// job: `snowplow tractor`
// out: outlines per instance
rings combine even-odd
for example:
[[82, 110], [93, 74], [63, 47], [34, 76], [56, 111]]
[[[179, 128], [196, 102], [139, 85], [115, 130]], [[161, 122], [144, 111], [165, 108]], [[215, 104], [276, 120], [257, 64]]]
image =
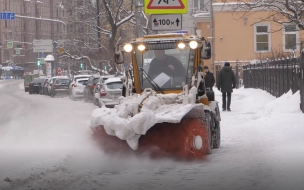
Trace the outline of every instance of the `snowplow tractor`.
[[124, 75], [121, 79], [123, 83], [122, 95], [119, 99], [119, 104], [112, 109], [108, 108], [98, 108], [93, 111], [91, 118], [91, 126], [95, 140], [99, 143], [105, 152], [111, 154], [125, 154], [149, 156], [153, 158], [160, 158], [169, 157], [174, 159], [183, 160], [203, 159], [215, 149], [220, 147], [220, 115], [218, 103], [214, 98], [214, 92], [205, 88], [203, 68], [205, 59], [210, 59], [211, 54], [210, 43], [201, 37], [185, 34], [177, 34], [172, 33], [168, 34], [149, 35], [133, 40], [129, 43], [118, 45], [115, 49], [115, 59], [117, 64], [124, 63], [124, 55], [128, 53], [132, 56], [132, 63], [131, 70], [126, 70]]

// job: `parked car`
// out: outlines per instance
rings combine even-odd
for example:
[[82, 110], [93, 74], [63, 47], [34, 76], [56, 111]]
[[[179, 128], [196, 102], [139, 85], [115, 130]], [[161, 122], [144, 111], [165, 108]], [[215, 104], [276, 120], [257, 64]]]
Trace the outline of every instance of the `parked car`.
[[37, 74], [25, 74], [24, 77], [24, 88], [25, 92], [28, 92], [29, 89], [29, 85], [31, 81], [35, 78], [37, 78], [40, 76]]
[[80, 78], [88, 80], [88, 78], [92, 75], [74, 75], [72, 79], [72, 82], [70, 83], [69, 90], [69, 95], [71, 98], [73, 86], [76, 82], [77, 79], [82, 79]]
[[108, 107], [113, 107], [119, 103], [118, 99], [121, 95], [122, 97], [122, 89], [123, 85], [121, 79], [119, 78], [110, 78], [106, 80], [102, 86], [99, 93], [95, 93], [95, 97], [97, 98], [98, 102], [98, 106], [101, 107], [105, 106]]
[[44, 80], [40, 87], [39, 92], [40, 95], [45, 95], [47, 90], [48, 90], [46, 87], [47, 81], [51, 78], [44, 78]]
[[94, 96], [94, 88], [98, 81], [100, 77], [99, 75], [93, 75], [91, 76], [90, 76], [87, 82], [86, 84], [85, 82], [85, 86], [84, 91], [83, 98], [85, 102], [93, 102]]
[[28, 87], [29, 94], [33, 94], [34, 93], [39, 94], [40, 86], [44, 83], [45, 79], [46, 78], [34, 78], [29, 84], [29, 89]]
[[51, 78], [48, 82], [47, 88], [48, 90], [47, 91], [49, 96], [51, 96], [52, 86], [54, 82], [57, 78], [70, 79], [66, 76], [55, 76]]
[[49, 88], [52, 78], [48, 78], [45, 82], [44, 85], [43, 89], [44, 87], [43, 93], [44, 91], [44, 95], [46, 95], [50, 96], [50, 92]]
[[68, 78], [56, 78], [53, 83], [52, 86], [50, 95], [52, 96], [50, 97], [54, 97], [58, 94], [63, 94], [68, 95], [69, 93], [69, 87], [71, 80]]
[[71, 86], [70, 94], [70, 98], [73, 100], [75, 100], [77, 98], [83, 98], [83, 94], [85, 86], [86, 82], [87, 84], [88, 78], [78, 78]]
[[[104, 83], [104, 81], [110, 78], [114, 78], [116, 76], [114, 75], [102, 75], [98, 80], [97, 84], [95, 86], [93, 91], [94, 93], [95, 94], [100, 92], [100, 90], [102, 87]], [[98, 106], [99, 105], [98, 100], [94, 95], [93, 101], [94, 105]]]

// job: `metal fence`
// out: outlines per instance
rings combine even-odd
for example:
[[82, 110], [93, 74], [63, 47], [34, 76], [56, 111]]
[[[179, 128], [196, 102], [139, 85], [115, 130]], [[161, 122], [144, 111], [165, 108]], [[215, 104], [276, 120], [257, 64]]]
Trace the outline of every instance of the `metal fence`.
[[294, 93], [300, 91], [301, 98], [301, 102], [300, 107], [304, 114], [304, 81], [303, 77], [304, 67], [304, 51], [299, 58], [290, 58], [292, 59], [287, 58], [273, 61], [267, 61], [256, 64], [252, 64], [243, 66], [243, 72], [244, 88], [258, 88], [266, 91], [276, 97], [279, 97], [290, 90]]

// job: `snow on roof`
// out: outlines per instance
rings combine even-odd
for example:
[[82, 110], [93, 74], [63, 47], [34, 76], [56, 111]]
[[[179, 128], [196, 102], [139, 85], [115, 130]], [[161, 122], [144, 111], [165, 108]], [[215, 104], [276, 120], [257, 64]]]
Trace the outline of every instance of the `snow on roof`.
[[92, 75], [74, 75], [74, 78], [81, 78], [86, 77], [90, 77]]
[[121, 82], [121, 79], [116, 77], [114, 78], [108, 78], [105, 82], [105, 84], [113, 82]]
[[198, 17], [204, 17], [208, 18], [212, 15], [208, 12], [202, 12], [204, 13], [199, 13], [192, 15], [197, 18]]

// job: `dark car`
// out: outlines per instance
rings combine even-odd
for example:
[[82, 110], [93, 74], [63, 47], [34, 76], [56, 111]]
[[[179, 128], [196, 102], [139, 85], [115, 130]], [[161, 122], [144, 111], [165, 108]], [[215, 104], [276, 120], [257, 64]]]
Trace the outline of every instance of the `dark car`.
[[33, 94], [34, 93], [39, 94], [41, 86], [44, 82], [45, 80], [45, 78], [34, 78], [29, 84], [29, 94]]
[[47, 93], [47, 89], [48, 91], [47, 87], [47, 83], [50, 78], [45, 78], [44, 82], [42, 83], [40, 87], [39, 94], [44, 95], [48, 94]]
[[87, 82], [86, 84], [85, 82], [85, 86], [83, 94], [84, 96], [83, 98], [85, 102], [93, 102], [95, 92], [94, 94], [94, 90], [95, 86], [96, 85], [100, 77], [101, 76], [95, 75], [91, 75], [93, 76], [90, 76]]
[[59, 94], [69, 95], [69, 86], [71, 82], [72, 81], [68, 78], [56, 78], [53, 83], [51, 89], [51, 94], [50, 92], [51, 97], [55, 97], [58, 93]]

